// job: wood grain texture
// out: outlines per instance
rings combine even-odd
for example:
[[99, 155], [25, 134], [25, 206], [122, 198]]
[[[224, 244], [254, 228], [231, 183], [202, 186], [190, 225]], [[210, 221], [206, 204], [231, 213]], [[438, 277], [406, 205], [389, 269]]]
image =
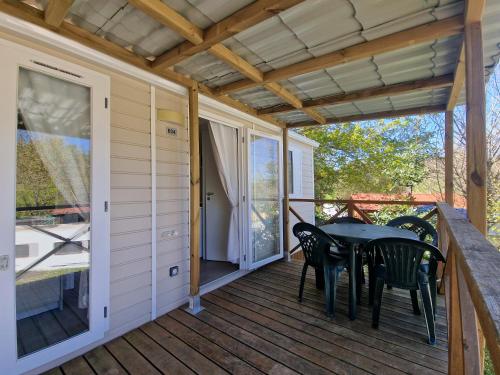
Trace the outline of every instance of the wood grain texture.
[[[459, 34], [463, 31], [463, 16], [455, 16], [449, 18], [418, 26], [402, 31], [349, 47], [322, 56], [316, 57], [271, 71], [264, 74], [264, 82], [274, 82], [326, 68], [332, 67], [366, 58], [383, 53], [389, 52], [414, 45]], [[256, 86], [254, 81], [246, 80], [242, 80], [222, 86], [219, 90], [219, 93], [224, 94]]]
[[59, 27], [63, 21], [74, 1], [75, 0], [49, 0], [45, 9], [44, 14], [45, 22], [50, 25], [55, 27]]
[[190, 151], [190, 293], [193, 297], [199, 294], [200, 278], [200, 256], [199, 252], [200, 244], [200, 208], [199, 204], [200, 200], [200, 170], [199, 113], [198, 90], [196, 86], [189, 89], [189, 129]]
[[282, 132], [283, 161], [282, 175], [283, 177], [283, 219], [283, 245], [284, 255], [286, 259], [288, 259], [290, 238], [289, 237], [289, 227], [290, 221], [289, 210], [290, 206], [289, 201], [289, 178], [288, 180], [289, 168], [288, 162], [289, 156], [289, 142], [288, 129], [284, 128]]
[[445, 200], [450, 206], [454, 205], [454, 140], [454, 135], [453, 110], [449, 111], [449, 110], [445, 112], [445, 133], [444, 140], [445, 162]]

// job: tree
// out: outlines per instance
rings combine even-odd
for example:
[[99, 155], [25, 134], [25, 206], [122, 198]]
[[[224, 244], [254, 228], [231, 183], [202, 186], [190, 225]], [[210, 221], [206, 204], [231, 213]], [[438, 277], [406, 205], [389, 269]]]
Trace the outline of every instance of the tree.
[[315, 151], [315, 182], [316, 198], [333, 198], [348, 197], [351, 193], [364, 192], [401, 193], [409, 187], [420, 183], [426, 176], [425, 161], [435, 153], [433, 144], [429, 141], [433, 134], [426, 129], [417, 116], [404, 119], [396, 119], [392, 121], [372, 121], [360, 123], [344, 123], [321, 127], [307, 128], [300, 130], [302, 134], [317, 141], [320, 145]]

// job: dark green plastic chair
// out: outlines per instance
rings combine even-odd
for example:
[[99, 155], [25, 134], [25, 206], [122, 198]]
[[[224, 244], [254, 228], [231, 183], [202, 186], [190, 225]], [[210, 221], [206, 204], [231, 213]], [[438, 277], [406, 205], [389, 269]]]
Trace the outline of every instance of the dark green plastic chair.
[[[371, 241], [367, 245], [368, 250], [382, 256], [384, 263], [375, 265], [374, 269], [375, 281], [374, 295], [372, 317], [372, 327], [378, 328], [383, 291], [386, 284], [396, 288], [405, 289], [411, 291], [413, 309], [415, 314], [421, 314], [418, 306], [417, 291], [420, 291], [428, 333], [428, 342], [433, 345], [436, 343], [435, 330], [436, 297], [437, 291], [436, 274], [438, 262], [445, 260], [440, 251], [434, 246], [421, 241], [398, 238], [383, 238]], [[423, 257], [425, 252], [429, 252], [429, 264], [422, 265]]]
[[429, 243], [437, 247], [438, 245], [438, 236], [437, 232], [433, 226], [427, 221], [423, 219], [416, 216], [403, 216], [390, 220], [386, 225], [391, 227], [395, 227], [409, 230], [417, 234], [420, 240], [421, 241]]
[[302, 302], [305, 279], [309, 265], [315, 269], [316, 281], [316, 287], [320, 289], [324, 288], [326, 311], [328, 316], [333, 317], [335, 313], [336, 290], [337, 278], [337, 267], [346, 265], [348, 261], [348, 253], [342, 250], [340, 244], [327, 234], [320, 229], [313, 225], [308, 223], [296, 223], [293, 228], [293, 233], [299, 240], [305, 259], [300, 282], [299, 293], [299, 301]]

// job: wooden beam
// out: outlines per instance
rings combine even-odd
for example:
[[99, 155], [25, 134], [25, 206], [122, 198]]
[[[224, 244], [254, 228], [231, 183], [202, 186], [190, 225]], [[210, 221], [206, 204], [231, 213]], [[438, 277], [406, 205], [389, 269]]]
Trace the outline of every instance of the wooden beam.
[[245, 76], [254, 81], [258, 82], [262, 82], [263, 78], [263, 73], [245, 60], [236, 54], [226, 47], [221, 44], [216, 44], [209, 49], [209, 52], [213, 55], [226, 63]]
[[[433, 106], [429, 106], [414, 108], [399, 110], [378, 112], [366, 114], [354, 115], [340, 117], [334, 118], [326, 119], [326, 124], [331, 124], [349, 122], [354, 122], [371, 120], [384, 119], [407, 116], [412, 115], [423, 115], [429, 113], [441, 112], [445, 110], [445, 107], [442, 105], [437, 105]], [[295, 123], [287, 124], [287, 128], [295, 128], [313, 126], [317, 126], [317, 124], [312, 122], [299, 122]]]
[[[385, 86], [365, 89], [352, 92], [333, 95], [307, 100], [302, 103], [304, 108], [313, 108], [330, 105], [334, 105], [375, 98], [382, 97], [392, 96], [411, 92], [441, 88], [453, 85], [453, 75], [449, 74], [442, 76], [408, 82], [404, 82]], [[257, 112], [260, 114], [272, 114], [292, 111], [296, 108], [290, 105], [279, 105], [261, 109]]]
[[487, 155], [485, 105], [485, 89], [481, 22], [477, 22], [466, 25], [465, 32], [466, 89], [466, 153], [467, 175], [467, 200], [468, 216], [471, 222], [481, 233], [486, 234], [487, 228], [486, 224], [487, 186], [487, 168], [486, 161]]
[[200, 280], [200, 255], [199, 251], [200, 247], [200, 178], [199, 129], [198, 92], [197, 86], [195, 84], [189, 91], [189, 128], [190, 150], [190, 296], [196, 296], [199, 294]]
[[[336, 66], [366, 58], [379, 54], [393, 51], [414, 45], [459, 34], [463, 31], [463, 16], [455, 16], [449, 18], [429, 23], [365, 42], [330, 53], [322, 56], [316, 57], [281, 68], [268, 72], [264, 74], [264, 82], [273, 82], [282, 80], [319, 70]], [[225, 94], [239, 90], [256, 86], [255, 82], [248, 80], [241, 80], [221, 87], [218, 91], [219, 94]]]
[[[446, 110], [451, 111], [456, 105], [465, 81], [465, 48], [462, 42], [454, 76], [454, 83], [451, 90]], [[466, 1], [465, 18], [464, 24], [466, 25], [471, 23], [480, 21], [484, 10], [486, 0], [475, 0], [473, 1]]]
[[[116, 44], [96, 35], [68, 22], [63, 21], [59, 29], [46, 23], [44, 19], [44, 13], [40, 10], [36, 8], [20, 2], [12, 2], [0, 1], [0, 11], [34, 24], [41, 27], [55, 32], [67, 38], [112, 57], [176, 83], [187, 88], [188, 88], [197, 82], [189, 78], [172, 70], [168, 69], [160, 72], [153, 69], [150, 61]], [[282, 122], [268, 115], [258, 115], [257, 110], [236, 100], [226, 96], [220, 97], [214, 94], [213, 90], [203, 85], [199, 84], [199, 89], [203, 94], [231, 107], [275, 125], [282, 128], [286, 125]]]
[[135, 7], [139, 9], [161, 23], [165, 25], [178, 33], [193, 44], [199, 44], [203, 42], [203, 30], [199, 28], [176, 11], [161, 1], [157, 0], [129, 0], [128, 2]]
[[304, 0], [258, 0], [241, 9], [217, 23], [203, 30], [203, 42], [196, 44], [186, 41], [181, 43], [156, 58], [153, 64], [154, 69], [163, 70], [180, 62], [196, 54], [207, 50], [214, 45], [267, 19], [293, 6], [302, 2]]
[[74, 1], [75, 0], [49, 0], [47, 4], [46, 8], [44, 12], [45, 22], [50, 25], [55, 27], [59, 27], [63, 21], [67, 14]]
[[290, 260], [289, 251], [289, 221], [290, 217], [289, 212], [290, 206], [289, 202], [289, 198], [288, 161], [289, 154], [288, 139], [288, 129], [284, 128], [282, 133], [283, 151], [283, 197], [284, 195], [283, 204], [283, 246], [284, 256], [286, 260]]
[[445, 200], [452, 208], [454, 205], [454, 183], [453, 179], [454, 171], [453, 173], [454, 157], [454, 136], [453, 111], [445, 111], [445, 137], [444, 141], [445, 157]]

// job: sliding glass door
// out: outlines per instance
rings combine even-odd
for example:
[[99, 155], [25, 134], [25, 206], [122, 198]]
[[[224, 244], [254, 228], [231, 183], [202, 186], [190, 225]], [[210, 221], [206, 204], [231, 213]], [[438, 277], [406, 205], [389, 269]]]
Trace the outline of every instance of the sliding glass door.
[[0, 290], [4, 297], [0, 323], [0, 330], [13, 333], [2, 338], [3, 344], [15, 347], [15, 352], [10, 357], [16, 372], [33, 368], [54, 356], [59, 356], [102, 337], [106, 321], [108, 270], [107, 194], [107, 112], [103, 105], [107, 82], [98, 83], [97, 78], [76, 68], [57, 65], [61, 62], [39, 59], [29, 53], [14, 51], [0, 45], [2, 56], [11, 56], [1, 66], [2, 81], [7, 83], [3, 94], [6, 99], [1, 105], [2, 115], [0, 122], [0, 146], [7, 156], [0, 166], [0, 172], [6, 188], [2, 193], [1, 229], [0, 234], [6, 253], [1, 254], [5, 268], [0, 276], [2, 280]]
[[250, 131], [248, 138], [248, 172], [249, 180], [248, 184], [249, 210], [249, 233], [250, 267], [255, 268], [266, 264], [283, 256], [282, 239], [282, 209], [281, 146], [280, 139], [255, 131]]

